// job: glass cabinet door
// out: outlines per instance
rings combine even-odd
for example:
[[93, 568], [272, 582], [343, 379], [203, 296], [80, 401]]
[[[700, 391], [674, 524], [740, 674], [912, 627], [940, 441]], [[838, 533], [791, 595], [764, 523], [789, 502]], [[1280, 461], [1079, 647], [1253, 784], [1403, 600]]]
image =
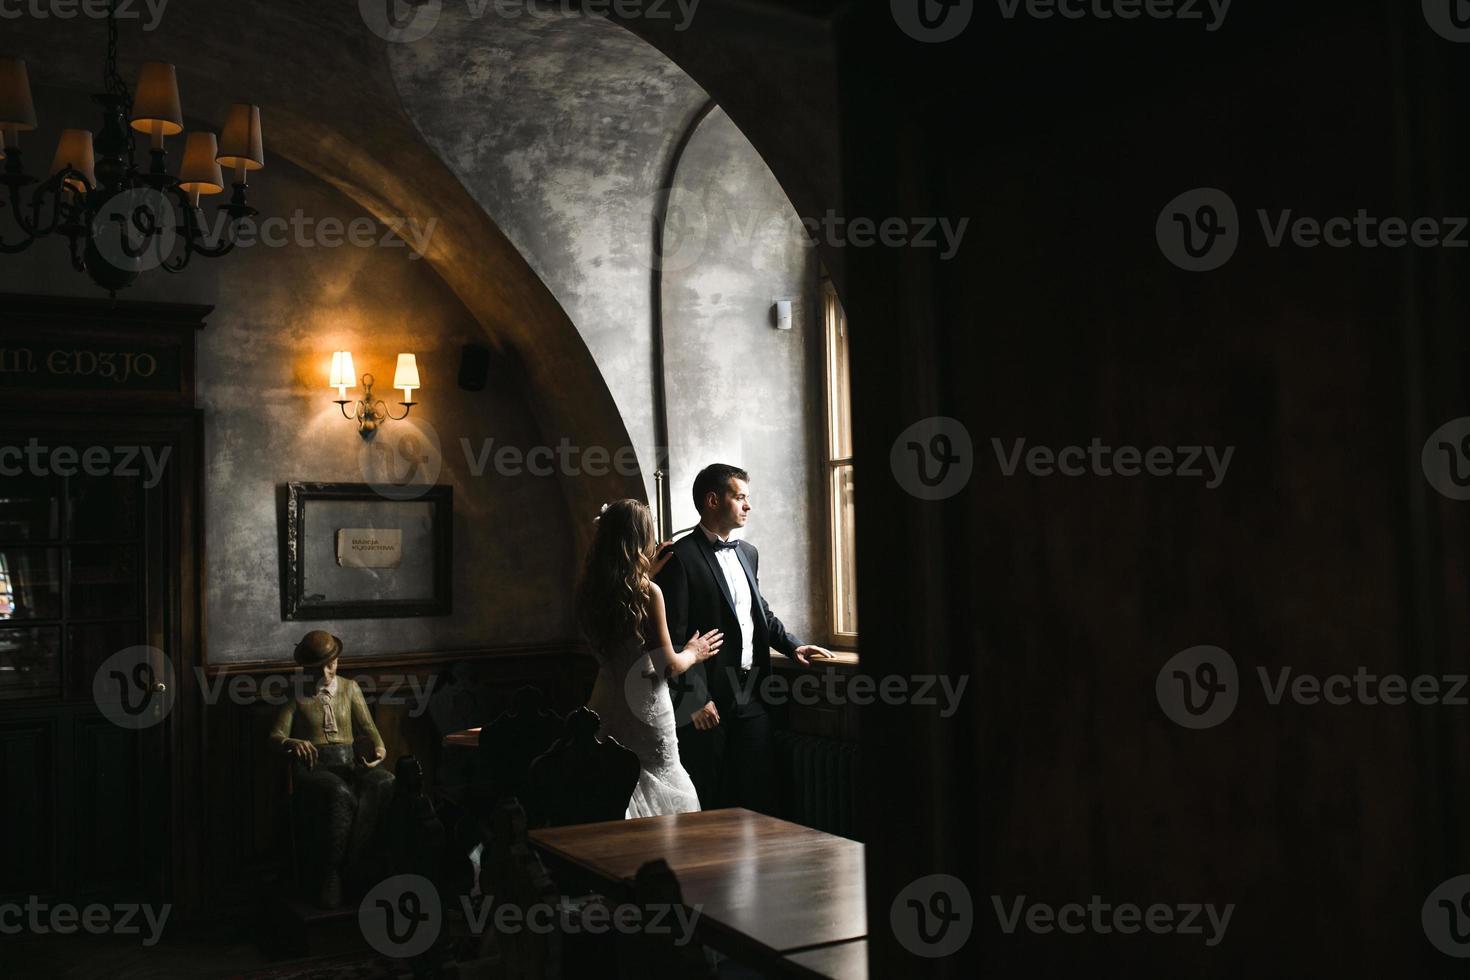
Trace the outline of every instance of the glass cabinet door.
[[11, 443], [22, 452], [18, 466], [14, 451], [3, 455], [10, 467], [0, 481], [0, 701], [84, 698], [90, 695], [92, 671], [110, 654], [140, 642], [145, 635], [142, 505], [142, 487], [138, 476], [57, 475], [48, 471], [49, 453], [25, 455], [27, 447]]
[[0, 479], [0, 699], [59, 697], [61, 681], [62, 552], [59, 546], [65, 492], [64, 481], [57, 476], [40, 477], [24, 473]]

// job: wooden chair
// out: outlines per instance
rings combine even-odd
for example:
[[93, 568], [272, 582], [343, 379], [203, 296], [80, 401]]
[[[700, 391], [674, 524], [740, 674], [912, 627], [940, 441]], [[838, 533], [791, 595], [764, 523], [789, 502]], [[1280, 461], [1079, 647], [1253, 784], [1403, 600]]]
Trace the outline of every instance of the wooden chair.
[[[641, 768], [637, 756], [609, 736], [599, 738], [600, 719], [594, 711], [582, 706], [568, 716], [563, 737], [531, 764], [529, 790], [550, 826], [623, 820]], [[568, 966], [575, 965], [582, 972], [596, 972], [599, 964], [605, 965], [616, 958], [618, 943], [612, 935], [593, 936], [581, 930], [564, 945]], [[572, 917], [580, 921], [581, 910], [596, 904], [609, 904], [599, 892], [599, 882], [570, 868], [559, 868], [557, 880], [564, 894], [581, 896], [566, 902], [573, 908]]]
[[532, 763], [529, 772], [529, 790], [538, 810], [550, 826], [561, 826], [623, 819], [639, 778], [640, 764], [637, 755], [609, 736], [599, 737], [600, 719], [594, 711], [582, 706], [569, 714], [562, 737]]
[[480, 961], [489, 965], [488, 974], [500, 980], [560, 980], [564, 975], [561, 960], [561, 934], [554, 929], [549, 933], [523, 927], [506, 933], [499, 932], [495, 926], [497, 909], [506, 905], [516, 909], [523, 924], [526, 911], [542, 904], [558, 910], [562, 900], [554, 883], [537, 856], [530, 850], [526, 835], [527, 823], [526, 813], [516, 800], [501, 800], [492, 815], [490, 831], [482, 858], [481, 887], [488, 903], [479, 948]]
[[[415, 756], [407, 755], [400, 758], [395, 769], [394, 795], [385, 818], [384, 834], [388, 845], [391, 873], [396, 874], [414, 873], [429, 879], [442, 887], [445, 882], [446, 863], [445, 856], [446, 833], [431, 801], [426, 794], [423, 768]], [[470, 867], [467, 858], [463, 865]], [[467, 881], [464, 890], [469, 891]]]
[[[536, 687], [526, 686], [515, 692], [510, 709], [482, 728], [479, 749], [484, 784], [477, 793], [480, 813], [486, 816], [499, 802], [513, 798], [525, 801], [528, 775], [532, 761], [546, 750], [561, 734], [563, 722], [559, 714], [545, 708], [544, 694]], [[533, 806], [528, 816], [532, 826], [541, 826], [542, 819]]]
[[703, 946], [691, 936], [679, 933], [679, 917], [670, 914], [670, 909], [683, 904], [682, 891], [674, 872], [662, 858], [641, 865], [636, 873], [632, 887], [632, 903], [641, 910], [644, 926], [658, 923], [658, 932], [644, 928], [632, 935], [620, 936], [619, 975], [626, 980], [647, 977], [665, 978], [669, 980], [709, 980], [718, 974], [704, 954]]

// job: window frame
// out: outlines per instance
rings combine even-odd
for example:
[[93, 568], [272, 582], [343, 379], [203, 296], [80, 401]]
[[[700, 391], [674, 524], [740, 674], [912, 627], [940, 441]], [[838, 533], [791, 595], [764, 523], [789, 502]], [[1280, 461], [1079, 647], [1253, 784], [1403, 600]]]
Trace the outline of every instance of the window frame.
[[[827, 627], [833, 648], [856, 651], [858, 644], [858, 630], [840, 630], [841, 574], [839, 567], [839, 543], [842, 539], [842, 504], [835, 485], [839, 469], [851, 467], [854, 481], [856, 476], [851, 428], [851, 388], [850, 369], [847, 383], [848, 401], [846, 414], [847, 429], [844, 441], [837, 438], [841, 421], [837, 416], [835, 321], [837, 328], [850, 337], [850, 326], [831, 277], [824, 273], [820, 276], [818, 293], [821, 311], [823, 402], [821, 429], [823, 496], [827, 527], [828, 547], [826, 556], [828, 605]], [[854, 570], [853, 597], [853, 616], [857, 617], [855, 574]], [[838, 455], [839, 442], [845, 444], [846, 455]], [[854, 529], [852, 547], [856, 546]]]

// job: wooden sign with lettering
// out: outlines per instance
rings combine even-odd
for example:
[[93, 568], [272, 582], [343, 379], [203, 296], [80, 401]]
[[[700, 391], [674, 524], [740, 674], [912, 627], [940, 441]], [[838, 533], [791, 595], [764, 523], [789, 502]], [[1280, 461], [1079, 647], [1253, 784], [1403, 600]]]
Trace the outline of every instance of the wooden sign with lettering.
[[17, 338], [7, 337], [0, 349], [0, 387], [176, 391], [181, 387], [182, 375], [178, 349], [162, 346], [146, 347], [141, 344], [113, 344], [82, 340], [57, 342], [34, 339], [27, 343], [17, 343]]
[[197, 305], [117, 302], [51, 297], [0, 295], [0, 403], [94, 408], [112, 405], [192, 408], [194, 389], [194, 337], [211, 308]]

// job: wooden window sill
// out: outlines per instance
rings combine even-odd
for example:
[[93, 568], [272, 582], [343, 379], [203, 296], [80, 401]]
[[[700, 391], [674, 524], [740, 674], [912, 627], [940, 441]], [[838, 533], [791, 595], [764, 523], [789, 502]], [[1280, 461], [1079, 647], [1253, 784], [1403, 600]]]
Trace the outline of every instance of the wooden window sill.
[[832, 650], [835, 660], [811, 660], [809, 666], [804, 666], [793, 659], [775, 651], [771, 652], [771, 661], [773, 669], [795, 671], [822, 669], [828, 668], [848, 672], [855, 671], [859, 665], [859, 656], [856, 651]]

